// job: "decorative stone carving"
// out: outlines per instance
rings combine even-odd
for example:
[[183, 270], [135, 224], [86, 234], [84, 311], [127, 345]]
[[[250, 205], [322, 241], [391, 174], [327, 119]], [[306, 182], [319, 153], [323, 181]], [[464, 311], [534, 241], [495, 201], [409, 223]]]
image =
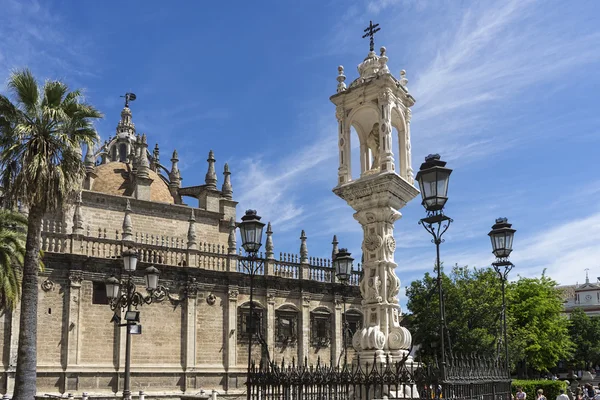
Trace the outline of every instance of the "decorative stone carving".
[[269, 292], [268, 294], [267, 292], [266, 299], [267, 303], [273, 305], [275, 302], [275, 294], [271, 292]]
[[69, 275], [69, 279], [71, 287], [80, 287], [83, 279], [83, 275], [82, 271], [70, 271]]
[[370, 251], [374, 251], [376, 250], [382, 245], [383, 241], [382, 237], [376, 234], [370, 234], [366, 236], [365, 235], [364, 244], [365, 248]]
[[217, 298], [214, 294], [213, 295], [212, 293], [208, 295], [206, 299], [207, 303], [208, 304], [212, 306], [215, 305]]
[[302, 296], [302, 300], [303, 306], [307, 307], [311, 305], [310, 304], [311, 298], [309, 294], [303, 294]]
[[375, 123], [372, 128], [372, 129], [368, 135], [367, 140], [367, 145], [371, 152], [373, 160], [371, 164], [370, 169], [378, 169], [380, 161], [380, 142], [379, 127], [379, 123]]
[[53, 290], [55, 283], [49, 278], [48, 278], [41, 283], [41, 288], [44, 292], [48, 292], [52, 290]]
[[395, 240], [393, 236], [388, 236], [386, 239], [386, 246], [388, 251], [392, 253], [394, 253], [396, 248], [396, 244]]
[[237, 301], [239, 293], [240, 292], [236, 289], [231, 289], [233, 290], [229, 290], [228, 294], [229, 300], [232, 300]]

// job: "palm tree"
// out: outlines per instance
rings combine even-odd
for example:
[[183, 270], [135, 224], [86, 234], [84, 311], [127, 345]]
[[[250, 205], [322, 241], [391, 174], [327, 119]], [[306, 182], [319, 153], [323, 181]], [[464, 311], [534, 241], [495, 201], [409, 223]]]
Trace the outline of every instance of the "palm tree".
[[98, 135], [92, 123], [94, 119], [103, 117], [101, 113], [84, 101], [79, 90], [69, 91], [67, 85], [59, 81], [47, 81], [40, 86], [28, 68], [12, 73], [8, 81], [8, 90], [14, 102], [0, 94], [0, 165], [3, 174], [10, 173], [12, 182], [6, 194], [14, 201], [18, 201], [28, 208], [28, 217], [25, 258], [23, 263], [20, 325], [15, 387], [13, 400], [30, 400], [36, 395], [36, 352], [37, 330], [38, 275], [40, 256], [40, 240], [41, 224], [44, 214], [56, 212], [63, 208], [81, 185], [85, 172], [82, 160], [82, 145], [92, 145], [98, 141]]
[[0, 208], [0, 310], [14, 309], [20, 297], [20, 270], [22, 267], [25, 254], [25, 245], [27, 218], [21, 214]]

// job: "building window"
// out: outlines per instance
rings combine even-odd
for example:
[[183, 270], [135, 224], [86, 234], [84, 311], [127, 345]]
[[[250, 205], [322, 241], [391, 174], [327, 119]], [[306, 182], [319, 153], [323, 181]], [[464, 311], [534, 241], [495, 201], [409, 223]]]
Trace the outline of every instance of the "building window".
[[312, 346], [319, 348], [328, 347], [330, 343], [331, 339], [331, 315], [328, 311], [324, 310], [316, 310], [311, 313], [311, 342]]
[[238, 308], [238, 341], [247, 342], [251, 334], [253, 334], [253, 340], [260, 342], [265, 336], [265, 324], [263, 323], [265, 314], [264, 309], [258, 304], [254, 302], [252, 322], [250, 316], [250, 304], [246, 303]]
[[109, 304], [106, 292], [106, 287], [104, 282], [93, 282], [92, 304], [98, 304], [105, 305]]
[[127, 162], [127, 155], [128, 157], [127, 150], [127, 146], [125, 143], [121, 143], [119, 147], [119, 161], [122, 162]]
[[347, 346], [350, 347], [352, 346], [352, 339], [354, 334], [362, 328], [362, 317], [360, 313], [350, 311], [346, 313], [346, 320], [347, 328], [343, 336]]
[[275, 339], [278, 344], [287, 345], [295, 344], [298, 339], [298, 313], [293, 309], [288, 308], [284, 309], [276, 310], [276, 328]]

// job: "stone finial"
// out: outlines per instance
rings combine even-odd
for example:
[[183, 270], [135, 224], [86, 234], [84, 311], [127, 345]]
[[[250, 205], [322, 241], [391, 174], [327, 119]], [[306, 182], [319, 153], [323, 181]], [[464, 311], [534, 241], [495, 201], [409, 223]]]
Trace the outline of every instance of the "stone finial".
[[191, 213], [189, 220], [189, 224], [187, 238], [187, 245], [188, 249], [195, 250], [197, 247], [196, 239], [195, 222], [195, 217], [194, 208], [193, 210], [192, 208]]
[[233, 194], [230, 176], [231, 174], [227, 163], [225, 163], [224, 166], [224, 180], [221, 191], [224, 198], [232, 200], [232, 192]]
[[400, 85], [404, 87], [406, 87], [408, 83], [408, 79], [406, 77], [406, 72], [404, 69], [400, 71], [400, 77], [401, 77], [400, 81]]
[[380, 66], [379, 73], [388, 73], [390, 72], [388, 66], [387, 67], [388, 58], [386, 54], [386, 49], [383, 45], [380, 49], [380, 53], [379, 62]]
[[125, 214], [122, 227], [123, 228], [122, 239], [124, 241], [132, 241], [133, 239], [133, 234], [132, 229], [133, 229], [131, 217], [131, 212], [132, 212], [129, 199], [127, 199], [126, 202]]
[[338, 73], [337, 82], [338, 80], [337, 91], [338, 93], [346, 90], [346, 86], [345, 81], [346, 77], [344, 74], [344, 68], [341, 64], [339, 67], [338, 65]]
[[75, 208], [73, 218], [73, 223], [72, 234], [84, 234], [83, 219], [81, 211], [82, 195], [81, 191], [77, 194], [77, 198], [75, 204]]
[[308, 261], [308, 255], [307, 242], [306, 244], [307, 238], [304, 230], [302, 230], [300, 240], [301, 240], [300, 253], [300, 262], [303, 263], [307, 263]]
[[336, 235], [333, 236], [332, 245], [332, 261], [339, 252], [338, 245], [339, 243]]
[[266, 254], [266, 258], [271, 260], [274, 259], [274, 251], [273, 253], [274, 247], [272, 238], [273, 230], [272, 232], [271, 222], [268, 222], [266, 234], [267, 235], [266, 240], [265, 246]]
[[214, 155], [213, 150], [209, 150], [209, 155], [207, 160], [208, 164], [208, 170], [206, 175], [205, 180], [206, 187], [212, 189], [216, 189], [217, 178], [214, 165], [216, 161], [214, 157]]
[[228, 247], [228, 252], [231, 256], [236, 254], [236, 235], [235, 233], [236, 229], [236, 225], [234, 217], [231, 217], [229, 222], [229, 226]]
[[138, 164], [137, 171], [137, 177], [142, 178], [150, 178], [149, 172], [150, 166], [148, 159], [147, 152], [147, 143], [146, 136], [144, 133], [141, 138], [140, 145], [138, 146], [139, 154]]
[[95, 167], [95, 157], [92, 150], [92, 146], [88, 144], [84, 161], [85, 168], [87, 173], [93, 172], [93, 171]]
[[157, 142], [153, 151], [153, 162], [151, 168], [152, 170], [156, 172], [159, 171], [160, 166], [159, 153], [159, 147]]
[[170, 185], [172, 185], [178, 188], [181, 186], [181, 177], [180, 172], [178, 166], [178, 160], [179, 162], [177, 150], [174, 150], [172, 156], [171, 160], [172, 166], [169, 175]]

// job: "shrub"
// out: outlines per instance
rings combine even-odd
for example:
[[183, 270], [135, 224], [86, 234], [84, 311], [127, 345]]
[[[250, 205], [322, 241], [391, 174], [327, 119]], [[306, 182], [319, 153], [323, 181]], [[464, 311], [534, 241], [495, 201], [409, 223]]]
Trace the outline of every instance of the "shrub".
[[559, 380], [555, 381], [551, 380], [512, 380], [512, 393], [516, 394], [517, 387], [521, 387], [527, 396], [527, 400], [535, 400], [537, 391], [538, 389], [542, 389], [547, 400], [554, 400], [559, 393], [560, 389], [564, 389], [566, 391], [567, 387], [566, 382]]

